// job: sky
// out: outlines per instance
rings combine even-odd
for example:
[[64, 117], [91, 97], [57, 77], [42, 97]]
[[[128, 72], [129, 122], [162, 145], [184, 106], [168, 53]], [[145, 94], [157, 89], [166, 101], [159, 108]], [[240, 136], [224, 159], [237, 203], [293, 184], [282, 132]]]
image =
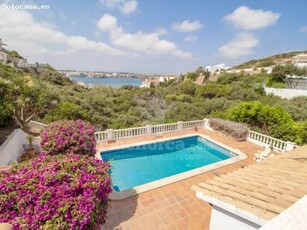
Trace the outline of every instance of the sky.
[[26, 0], [0, 0], [0, 37], [9, 50], [16, 50], [30, 62], [48, 63], [59, 70], [82, 70], [143, 73], [168, 73], [179, 74], [194, 70], [200, 66], [214, 65], [224, 63], [228, 66], [233, 66], [252, 59], [262, 58], [279, 53], [297, 50], [307, 50], [307, 0], [301, 0], [177, 0]]

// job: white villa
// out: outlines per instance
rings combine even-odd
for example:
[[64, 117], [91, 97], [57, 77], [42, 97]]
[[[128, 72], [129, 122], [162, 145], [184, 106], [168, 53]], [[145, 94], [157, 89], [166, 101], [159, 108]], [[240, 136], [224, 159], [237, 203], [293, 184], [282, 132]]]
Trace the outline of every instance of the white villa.
[[300, 54], [296, 56], [295, 55], [292, 59], [292, 62], [295, 66], [303, 68], [303, 67], [307, 67], [307, 54], [305, 53], [301, 54]]
[[140, 87], [141, 88], [146, 88], [155, 87], [159, 86], [160, 83], [175, 79], [177, 77], [174, 75], [162, 75], [158, 78], [146, 78], [145, 81], [143, 81]]
[[223, 63], [219, 64], [211, 66], [206, 66], [205, 71], [207, 71], [211, 73], [221, 72], [221, 71], [229, 69], [231, 67], [228, 67], [224, 64], [226, 63]]
[[41, 67], [47, 67], [48, 65], [49, 64], [37, 63], [28, 63], [27, 59], [26, 58], [14, 57], [8, 54], [7, 51], [4, 50], [3, 46], [7, 46], [7, 44], [3, 43], [1, 37], [0, 39], [0, 62], [1, 62], [13, 67], [24, 68], [28, 69], [32, 68]]

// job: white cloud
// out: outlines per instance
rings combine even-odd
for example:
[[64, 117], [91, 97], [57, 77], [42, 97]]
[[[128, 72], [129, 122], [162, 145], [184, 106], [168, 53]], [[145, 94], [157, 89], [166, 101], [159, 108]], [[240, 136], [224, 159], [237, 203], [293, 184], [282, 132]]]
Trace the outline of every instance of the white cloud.
[[280, 13], [275, 13], [271, 11], [265, 11], [261, 9], [255, 10], [245, 6], [241, 6], [235, 10], [234, 11], [234, 12], [230, 14], [225, 16], [224, 19], [225, 20], [233, 25], [235, 28], [247, 30], [254, 30], [259, 29], [276, 24], [276, 23], [280, 17]]
[[129, 14], [137, 10], [138, 3], [137, 0], [101, 0], [101, 2], [109, 8], [116, 8], [120, 10], [123, 14]]
[[101, 17], [99, 21], [96, 23], [98, 24], [96, 24], [99, 29], [103, 31], [112, 31], [113, 29], [117, 29], [117, 21], [116, 17], [113, 16], [109, 14], [105, 14], [105, 15]]
[[306, 26], [301, 27], [299, 31], [302, 32], [307, 32], [307, 25], [304, 25]]
[[188, 42], [193, 42], [197, 40], [199, 38], [196, 36], [187, 36], [183, 39]]
[[103, 0], [99, 1], [101, 2], [107, 6], [109, 8], [113, 8], [117, 6], [123, 2], [123, 0]]
[[180, 23], [174, 23], [172, 26], [173, 30], [181, 32], [190, 32], [198, 30], [202, 28], [204, 26], [197, 20], [194, 21], [186, 20]]
[[157, 34], [162, 35], [167, 35], [170, 33], [166, 30], [168, 29], [162, 28], [158, 27], [160, 28], [156, 28], [155, 31]]
[[233, 40], [223, 46], [219, 48], [219, 54], [221, 57], [233, 59], [243, 56], [245, 56], [253, 53], [253, 48], [256, 47], [259, 41], [258, 40], [253, 34], [249, 33], [240, 33], [236, 35], [236, 36]]
[[[20, 10], [16, 11], [8, 10], [0, 10], [0, 22], [1, 34], [5, 35], [6, 39], [11, 40], [17, 40], [20, 42], [26, 42], [30, 44], [42, 47], [49, 47], [42, 49], [47, 53], [47, 51], [51, 52], [55, 52], [57, 47], [62, 52], [66, 50], [70, 52], [71, 51], [83, 50], [87, 49], [94, 50], [112, 55], [124, 55], [128, 53], [115, 48], [113, 48], [106, 44], [101, 42], [97, 42], [89, 40], [87, 38], [80, 36], [69, 36], [62, 32], [58, 31], [55, 26], [45, 22], [39, 22], [35, 21], [33, 17], [29, 12]], [[31, 53], [36, 52], [41, 49], [33, 49]]]
[[[198, 61], [194, 58], [189, 59], [180, 57], [191, 57], [192, 54], [179, 50], [173, 42], [161, 39], [157, 33], [149, 33], [139, 32], [139, 39], [142, 43], [141, 35], [151, 35], [150, 38], [157, 42], [151, 42], [152, 45], [144, 44], [141, 46], [149, 48], [142, 51], [135, 51], [135, 49], [129, 49], [117, 47], [108, 42], [102, 42], [98, 40], [110, 37], [102, 31], [97, 29], [101, 34], [100, 38], [96, 36], [93, 40], [80, 34], [75, 30], [76, 36], [68, 35], [61, 27], [54, 24], [47, 23], [38, 18], [34, 17], [32, 11], [14, 10], [0, 10], [0, 36], [5, 43], [8, 44], [7, 50], [16, 50], [23, 56], [27, 58], [30, 63], [38, 62], [43, 63], [48, 63], [57, 69], [69, 69], [102, 71], [143, 72], [151, 73], [184, 72], [194, 68], [195, 62]], [[118, 29], [117, 22], [112, 26], [112, 21], [110, 21], [109, 26], [103, 25], [106, 30]], [[123, 29], [115, 32], [130, 36]], [[122, 41], [126, 46], [129, 44]], [[134, 37], [135, 33], [130, 35]]]
[[192, 57], [192, 54], [179, 50], [174, 43], [166, 40], [161, 40], [158, 33], [145, 33], [141, 31], [133, 34], [125, 32], [123, 28], [117, 25], [117, 18], [109, 14], [105, 14], [107, 15], [102, 16], [97, 23], [97, 27], [101, 30], [105, 32], [109, 33], [110, 39], [112, 44], [121, 47], [141, 52], [144, 52], [148, 54], [169, 54], [181, 57], [185, 57], [189, 58]]
[[123, 4], [120, 8], [121, 12], [125, 14], [129, 14], [133, 12], [137, 9], [138, 2], [134, 0], [130, 1], [128, 1]]

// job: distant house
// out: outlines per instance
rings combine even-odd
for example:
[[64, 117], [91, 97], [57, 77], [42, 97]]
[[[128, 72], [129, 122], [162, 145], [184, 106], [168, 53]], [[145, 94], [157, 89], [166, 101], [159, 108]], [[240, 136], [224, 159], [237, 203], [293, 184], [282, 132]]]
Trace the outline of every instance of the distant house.
[[162, 75], [158, 78], [146, 78], [145, 81], [143, 81], [140, 87], [141, 88], [145, 88], [156, 87], [160, 85], [160, 83], [168, 81], [176, 78], [176, 76], [174, 75]]
[[7, 46], [7, 45], [3, 43], [1, 37], [0, 39], [0, 61], [4, 63], [6, 63], [8, 60], [8, 56], [6, 52], [4, 52], [4, 50], [3, 46]]
[[233, 69], [227, 70], [224, 72], [229, 73], [237, 73], [237, 74], [242, 72], [248, 74], [258, 74], [263, 72], [261, 71], [263, 71], [269, 74], [273, 72], [272, 71], [273, 67], [272, 66], [270, 67], [261, 67], [253, 68], [237, 69]]
[[27, 59], [24, 58], [19, 55], [12, 55], [12, 51], [11, 53], [4, 49], [3, 46], [7, 46], [7, 45], [3, 43], [1, 37], [0, 39], [0, 62], [6, 63], [8, 65], [14, 67], [29, 69], [34, 68], [40, 67], [43, 68], [49, 66], [48, 64], [39, 63], [31, 64], [28, 63]]
[[50, 65], [43, 63], [36, 63], [36, 66], [39, 67], [48, 67]]
[[0, 51], [0, 62], [7, 63], [8, 59], [8, 55], [4, 52]]
[[167, 74], [165, 75], [161, 75], [159, 78], [159, 80], [161, 83], [164, 82], [175, 79], [177, 77], [174, 75]]
[[140, 87], [141, 88], [146, 88], [155, 87], [159, 86], [160, 82], [160, 79], [158, 78], [146, 78], [145, 81], [143, 81]]
[[16, 65], [18, 66], [16, 67], [23, 68], [27, 68], [25, 67], [29, 64], [28, 63], [26, 59], [19, 59]]
[[164, 77], [164, 76], [160, 76], [159, 78], [159, 82], [164, 82], [168, 80]]
[[7, 46], [7, 45], [3, 43], [1, 37], [0, 40], [0, 51], [3, 51], [4, 50], [3, 46]]
[[228, 67], [223, 63], [220, 64], [212, 66], [206, 66], [205, 71], [207, 71], [211, 73], [214, 73], [223, 71], [229, 69], [229, 67]]
[[307, 54], [300, 54], [296, 56], [295, 55], [292, 59], [292, 62], [295, 66], [300, 67], [302, 68], [307, 67]]
[[23, 63], [27, 62], [27, 60], [23, 58], [15, 57], [11, 57], [13, 56], [8, 55], [8, 60], [11, 64], [13, 67], [21, 67], [19, 66], [23, 65]]

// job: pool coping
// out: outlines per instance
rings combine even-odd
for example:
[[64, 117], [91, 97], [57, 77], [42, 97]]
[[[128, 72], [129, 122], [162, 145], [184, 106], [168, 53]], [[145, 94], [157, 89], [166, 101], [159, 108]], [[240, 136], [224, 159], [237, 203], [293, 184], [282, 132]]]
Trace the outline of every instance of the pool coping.
[[122, 149], [131, 147], [161, 142], [166, 141], [174, 140], [188, 137], [199, 136], [220, 146], [228, 150], [237, 155], [228, 159], [224, 160], [208, 165], [194, 169], [171, 176], [167, 177], [151, 182], [141, 185], [134, 187], [130, 189], [119, 192], [113, 191], [109, 196], [111, 200], [119, 200], [134, 196], [138, 194], [152, 190], [163, 186], [183, 180], [212, 170], [228, 165], [247, 159], [247, 155], [239, 150], [228, 146], [220, 142], [215, 140], [208, 136], [198, 133], [196, 134], [192, 134], [180, 135], [173, 137], [161, 138], [153, 140], [147, 141], [143, 141], [135, 143], [126, 144], [97, 149], [96, 154], [96, 158], [102, 160], [100, 152]]

